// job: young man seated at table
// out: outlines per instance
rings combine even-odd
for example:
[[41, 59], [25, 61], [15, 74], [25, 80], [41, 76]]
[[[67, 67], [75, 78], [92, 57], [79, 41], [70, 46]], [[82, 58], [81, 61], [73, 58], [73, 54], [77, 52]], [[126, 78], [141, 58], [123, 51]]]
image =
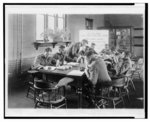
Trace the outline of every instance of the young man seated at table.
[[[45, 67], [46, 66], [51, 66], [52, 64], [52, 58], [51, 54], [52, 56], [51, 52], [52, 54], [52, 49], [48, 47], [48, 48], [45, 49], [43, 54], [38, 55], [35, 59], [34, 62], [33, 67], [32, 65], [32, 69], [40, 69]], [[36, 73], [36, 74], [35, 78], [38, 79], [46, 80], [46, 76], [45, 75], [40, 73]]]
[[97, 52], [95, 50], [95, 43], [91, 43], [91, 47], [89, 48], [94, 52], [92, 53], [97, 54]]
[[124, 58], [128, 60], [128, 61], [131, 69], [132, 67], [131, 54], [128, 50], [127, 52], [126, 50]]
[[80, 51], [84, 51], [84, 53], [88, 45], [88, 40], [84, 39], [81, 41], [81, 45], [82, 45], [80, 49]]
[[64, 45], [60, 45], [59, 48], [59, 52], [55, 53], [52, 58], [52, 64], [56, 66], [60, 66], [63, 65], [66, 57], [65, 52], [65, 46]]
[[86, 46], [85, 50], [81, 50], [79, 53], [79, 58], [78, 56], [77, 62], [81, 64], [79, 65], [86, 66], [87, 63], [85, 57], [86, 52], [90, 51], [94, 53], [95, 54], [93, 50], [93, 49], [88, 46]]
[[111, 53], [114, 54], [119, 53], [116, 48], [117, 47], [111, 47]]
[[118, 76], [123, 76], [129, 71], [131, 67], [131, 63], [129, 59], [128, 58], [124, 58], [120, 57], [118, 62], [115, 66], [116, 74]]
[[52, 64], [51, 63], [52, 59], [51, 52], [52, 54], [52, 49], [50, 48], [46, 48], [44, 51], [44, 53], [36, 57], [34, 62], [33, 69], [43, 68], [43, 67], [47, 66], [51, 66]]
[[104, 49], [100, 52], [108, 55], [112, 54], [111, 53], [111, 50], [109, 49], [109, 45], [107, 44], [105, 44], [105, 49]]
[[85, 71], [85, 73], [89, 81], [89, 84], [91, 84], [93, 88], [92, 89], [94, 90], [96, 86], [97, 86], [104, 84], [102, 85], [106, 84], [105, 85], [110, 83], [111, 81], [111, 79], [108, 73], [106, 65], [104, 61], [102, 61], [104, 60], [94, 54], [90, 49], [87, 53], [86, 51], [85, 57], [86, 56], [87, 63], [87, 67]]

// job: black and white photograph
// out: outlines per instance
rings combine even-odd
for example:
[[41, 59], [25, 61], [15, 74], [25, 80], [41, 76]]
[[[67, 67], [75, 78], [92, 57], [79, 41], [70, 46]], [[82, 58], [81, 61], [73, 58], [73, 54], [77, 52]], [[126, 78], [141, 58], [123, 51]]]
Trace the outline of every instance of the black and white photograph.
[[4, 90], [5, 100], [4, 106], [5, 112], [5, 117], [59, 117], [118, 117], [141, 118], [145, 118], [147, 96], [147, 80], [145, 77], [145, 56], [147, 44], [146, 31], [146, 16], [146, 3], [119, 4], [117, 5], [86, 4], [34, 4], [11, 4], [7, 3], [3, 6], [5, 11], [4, 10], [5, 50], [5, 79], [4, 83], [5, 91]]

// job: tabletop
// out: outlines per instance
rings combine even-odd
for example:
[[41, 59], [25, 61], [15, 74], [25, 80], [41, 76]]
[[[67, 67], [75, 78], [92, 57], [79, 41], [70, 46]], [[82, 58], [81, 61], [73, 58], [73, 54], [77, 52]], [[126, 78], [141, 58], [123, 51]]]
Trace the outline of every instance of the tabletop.
[[69, 76], [76, 76], [81, 77], [84, 73], [84, 71], [80, 71], [80, 67], [78, 66], [74, 67], [70, 68], [72, 69], [62, 70], [58, 69], [52, 70], [38, 69], [39, 72], [46, 74], [52, 74], [56, 75]]

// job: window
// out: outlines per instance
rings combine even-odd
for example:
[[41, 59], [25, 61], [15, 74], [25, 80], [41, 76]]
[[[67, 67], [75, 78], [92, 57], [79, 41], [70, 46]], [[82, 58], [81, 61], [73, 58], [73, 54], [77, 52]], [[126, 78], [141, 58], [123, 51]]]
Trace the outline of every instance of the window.
[[50, 29], [54, 30], [54, 24], [55, 26], [54, 22], [55, 24], [54, 15], [48, 15], [48, 29]]
[[87, 30], [93, 29], [93, 19], [90, 19], [86, 18], [85, 21], [85, 25]]
[[40, 15], [36, 15], [36, 40], [43, 40], [44, 38], [42, 35], [42, 34], [45, 30], [50, 29], [54, 31], [58, 29], [61, 30], [65, 30], [65, 15], [59, 14], [52, 15], [48, 14], [42, 14]]
[[36, 15], [36, 40], [43, 40], [43, 36], [42, 38], [41, 34], [44, 30], [44, 16], [42, 15]]
[[62, 15], [58, 15], [58, 28], [59, 30], [63, 30], [64, 28], [64, 16]]

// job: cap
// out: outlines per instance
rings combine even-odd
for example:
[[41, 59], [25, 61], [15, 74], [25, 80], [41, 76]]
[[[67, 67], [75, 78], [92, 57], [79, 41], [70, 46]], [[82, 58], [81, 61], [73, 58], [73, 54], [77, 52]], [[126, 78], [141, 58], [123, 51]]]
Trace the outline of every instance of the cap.
[[52, 52], [52, 49], [49, 47], [45, 49], [45, 52]]
[[64, 49], [66, 47], [64, 45], [60, 45], [59, 47], [60, 49]]

